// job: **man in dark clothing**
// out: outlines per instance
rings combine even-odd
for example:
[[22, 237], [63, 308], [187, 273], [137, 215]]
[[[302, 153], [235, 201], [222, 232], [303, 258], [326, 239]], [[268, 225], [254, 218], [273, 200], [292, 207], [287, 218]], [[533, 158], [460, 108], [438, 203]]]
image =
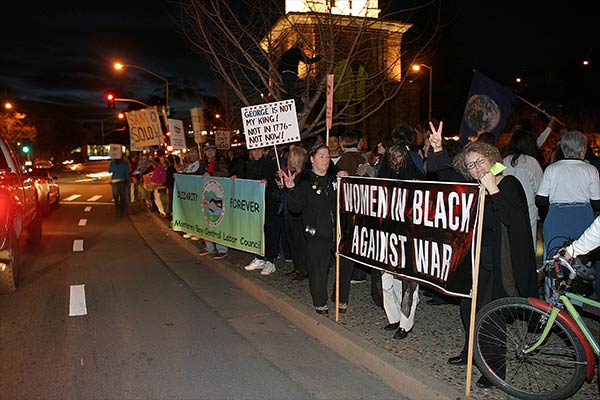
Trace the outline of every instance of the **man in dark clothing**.
[[307, 64], [312, 64], [318, 62], [321, 58], [320, 56], [312, 57], [307, 56], [305, 52], [304, 46], [301, 42], [297, 42], [296, 44], [284, 53], [281, 57], [278, 69], [281, 76], [284, 87], [289, 97], [295, 100], [297, 112], [301, 113], [304, 105], [301, 103], [300, 88], [300, 81], [298, 77], [298, 66], [301, 61]]
[[[368, 160], [358, 148], [362, 135], [359, 131], [354, 130], [350, 132], [346, 133], [341, 136], [341, 147], [343, 152], [336, 165], [339, 169], [347, 172], [351, 176], [356, 176], [357, 174], [358, 166], [368, 161]], [[351, 277], [351, 283], [358, 283], [365, 282], [367, 278], [367, 268], [358, 263], [345, 263], [344, 266], [352, 268]]]

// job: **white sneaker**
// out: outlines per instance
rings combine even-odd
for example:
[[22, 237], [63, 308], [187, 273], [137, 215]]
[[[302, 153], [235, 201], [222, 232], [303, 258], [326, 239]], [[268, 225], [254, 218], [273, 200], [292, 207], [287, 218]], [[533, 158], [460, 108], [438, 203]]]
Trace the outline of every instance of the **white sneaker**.
[[275, 266], [272, 262], [266, 261], [264, 264], [264, 266], [260, 274], [266, 276], [271, 274], [275, 272], [276, 271], [276, 267]]
[[196, 241], [200, 240], [200, 237], [192, 235], [191, 238], [192, 241]]
[[192, 237], [192, 235], [188, 233], [184, 233], [186, 234], [183, 234], [183, 238], [186, 238], [187, 239]]
[[251, 263], [244, 267], [245, 270], [250, 271], [259, 269], [263, 269], [265, 264], [265, 260], [257, 259], [259, 258], [254, 258]]

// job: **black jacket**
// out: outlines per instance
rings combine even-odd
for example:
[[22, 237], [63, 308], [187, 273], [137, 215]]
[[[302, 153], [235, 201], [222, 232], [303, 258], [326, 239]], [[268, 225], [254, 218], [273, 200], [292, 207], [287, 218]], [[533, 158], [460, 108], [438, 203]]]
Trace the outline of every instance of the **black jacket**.
[[[502, 225], [507, 226], [511, 264], [517, 293], [522, 297], [538, 297], [538, 293], [535, 255], [533, 251], [533, 240], [529, 220], [529, 214], [526, 196], [521, 184], [514, 176], [507, 175], [498, 184], [500, 191], [492, 195], [487, 194], [484, 206], [483, 227], [481, 242], [482, 246], [481, 267], [485, 268], [489, 263], [494, 281], [494, 292], [492, 298], [505, 297], [502, 279], [502, 269], [500, 264], [502, 248]], [[431, 153], [428, 159], [428, 167], [444, 181], [465, 182], [470, 182], [450, 166], [450, 159], [447, 153], [445, 151], [438, 153]]]
[[246, 163], [246, 168], [245, 179], [259, 180], [266, 179], [267, 181], [267, 185], [264, 193], [273, 193], [277, 187], [275, 182], [276, 170], [275, 162], [272, 159], [266, 158], [264, 156], [257, 160], [248, 159]]
[[293, 189], [288, 192], [287, 199], [288, 210], [293, 214], [301, 214], [303, 224], [316, 230], [314, 235], [306, 234], [309, 239], [312, 235], [315, 238], [334, 241], [335, 235], [336, 208], [337, 194], [337, 179], [334, 167], [330, 169], [326, 175], [321, 177], [310, 171], [306, 172]]

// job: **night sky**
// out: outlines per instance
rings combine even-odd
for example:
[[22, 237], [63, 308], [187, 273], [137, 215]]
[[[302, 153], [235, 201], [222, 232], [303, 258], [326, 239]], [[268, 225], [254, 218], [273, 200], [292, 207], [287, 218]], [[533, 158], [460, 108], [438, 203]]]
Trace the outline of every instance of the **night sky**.
[[[113, 70], [112, 63], [117, 60], [147, 68], [169, 79], [171, 106], [182, 111], [199, 105], [198, 100], [177, 95], [177, 87], [191, 81], [201, 90], [210, 91], [211, 74], [208, 65], [186, 43], [173, 16], [179, 14], [167, 0], [136, 0], [106, 1], [57, 1], [39, 5], [23, 1], [4, 4], [0, 40], [0, 98], [45, 104], [51, 108], [66, 111], [77, 120], [101, 118], [107, 113], [104, 95], [107, 91], [116, 91], [118, 97], [129, 97], [141, 100], [164, 95], [164, 82], [139, 70], [130, 70], [119, 73]], [[477, 69], [504, 85], [510, 85], [516, 75], [540, 76], [569, 67], [575, 68], [586, 57], [593, 59], [593, 45], [597, 38], [592, 11], [575, 5], [552, 9], [549, 2], [536, 1], [524, 2], [510, 0], [499, 2], [473, 1], [447, 1], [446, 22], [451, 21], [445, 29], [440, 45], [430, 62], [448, 69], [448, 65], [459, 66], [467, 71]], [[444, 41], [450, 39], [459, 44], [450, 56], [443, 51]], [[393, 6], [398, 9], [413, 1], [394, 1]], [[435, 70], [435, 80], [447, 79], [443, 71]], [[416, 25], [415, 32], [426, 29]], [[464, 94], [468, 93], [468, 82], [464, 88]], [[434, 108], [444, 108], [438, 104]]]
[[[144, 67], [168, 79], [170, 92], [174, 93], [183, 80], [193, 80], [199, 85], [207, 85], [209, 70], [200, 57], [188, 48], [173, 19], [167, 2], [158, 0], [144, 1], [138, 0], [112, 1], [48, 2], [43, 6], [34, 8], [27, 2], [11, 2], [9, 6], [4, 6], [0, 58], [0, 98], [5, 99], [16, 98], [20, 100], [46, 103], [53, 108], [68, 109], [76, 119], [96, 118], [106, 112], [105, 91], [114, 91], [118, 97], [132, 98], [143, 101], [154, 95], [165, 98], [165, 82], [142, 71], [134, 69], [118, 72], [113, 69], [113, 63], [118, 60], [124, 63]], [[170, 95], [172, 104], [181, 108], [187, 107], [185, 99], [177, 98]]]

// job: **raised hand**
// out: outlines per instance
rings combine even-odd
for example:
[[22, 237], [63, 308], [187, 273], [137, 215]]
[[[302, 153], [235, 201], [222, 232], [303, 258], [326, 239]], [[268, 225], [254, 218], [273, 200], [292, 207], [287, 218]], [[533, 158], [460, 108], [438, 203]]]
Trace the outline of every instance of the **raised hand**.
[[431, 134], [428, 138], [431, 145], [431, 146], [435, 152], [438, 152], [442, 150], [443, 144], [442, 139], [443, 121], [440, 121], [439, 127], [436, 129], [431, 121], [430, 120], [429, 125], [431, 130]]
[[296, 172], [292, 172], [288, 170], [287, 172], [284, 170], [280, 170], [281, 176], [283, 178], [283, 182], [285, 186], [289, 189], [294, 188], [295, 184], [294, 180], [296, 176]]

